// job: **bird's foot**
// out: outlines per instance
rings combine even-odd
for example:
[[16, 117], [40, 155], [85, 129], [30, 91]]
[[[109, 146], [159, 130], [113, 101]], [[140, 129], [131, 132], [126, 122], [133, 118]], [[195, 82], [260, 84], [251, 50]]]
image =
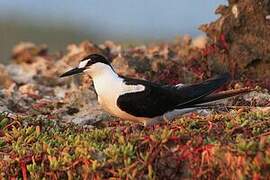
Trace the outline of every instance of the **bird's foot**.
[[162, 117], [157, 117], [150, 119], [144, 122], [144, 126], [146, 127], [153, 126], [162, 122], [163, 122], [163, 121]]

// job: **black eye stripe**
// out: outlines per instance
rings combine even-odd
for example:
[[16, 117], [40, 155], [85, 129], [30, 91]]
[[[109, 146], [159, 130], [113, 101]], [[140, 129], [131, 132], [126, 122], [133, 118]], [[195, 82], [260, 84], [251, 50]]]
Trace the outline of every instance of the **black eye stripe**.
[[106, 64], [110, 66], [111, 66], [110, 63], [107, 58], [99, 54], [91, 54], [87, 56], [82, 59], [81, 62], [88, 60], [89, 60], [86, 65], [85, 67], [89, 66], [96, 63], [101, 63]]
[[95, 63], [94, 61], [90, 60], [88, 61], [86, 66], [89, 66]]

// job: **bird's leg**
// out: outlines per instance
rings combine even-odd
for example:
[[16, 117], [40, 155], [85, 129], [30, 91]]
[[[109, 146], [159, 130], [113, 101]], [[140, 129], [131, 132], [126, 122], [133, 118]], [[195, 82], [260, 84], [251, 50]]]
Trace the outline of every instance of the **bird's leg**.
[[[180, 112], [177, 110], [173, 111], [171, 111], [164, 114], [160, 116], [155, 117], [144, 122], [144, 125], [145, 127], [154, 125], [158, 124], [162, 122], [172, 122], [176, 117], [186, 113], [188, 112], [186, 111], [185, 110], [183, 114], [183, 111]], [[191, 110], [187, 111], [190, 112], [190, 111]]]
[[182, 109], [171, 111], [166, 113], [162, 116], [164, 121], [167, 122], [171, 122], [178, 117], [183, 115], [187, 113], [193, 112], [194, 111], [198, 109], [196, 108], [184, 108], [186, 109]]
[[199, 108], [186, 108], [184, 109], [174, 110], [166, 113], [160, 116], [155, 117], [144, 122], [144, 126], [147, 127], [145, 126], [150, 126], [163, 122], [171, 122], [176, 118], [182, 115], [187, 113], [192, 112], [198, 109]]
[[157, 116], [159, 117], [155, 117], [148, 120], [144, 122], [144, 126], [147, 127], [155, 125], [160, 123], [163, 122], [162, 116]]

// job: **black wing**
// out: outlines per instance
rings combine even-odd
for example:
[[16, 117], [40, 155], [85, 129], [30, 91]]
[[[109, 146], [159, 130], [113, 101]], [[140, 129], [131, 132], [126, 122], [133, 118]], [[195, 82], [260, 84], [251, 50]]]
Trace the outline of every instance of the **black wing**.
[[135, 116], [142, 117], [154, 117], [159, 116], [178, 107], [182, 106], [186, 104], [191, 104], [206, 96], [210, 94], [217, 89], [227, 82], [230, 78], [229, 74], [226, 73], [198, 84], [190, 85], [181, 87], [169, 86], [164, 86], [146, 81], [126, 78], [125, 79], [126, 84], [131, 85], [136, 85], [140, 84], [145, 86], [145, 90], [141, 92], [130, 93], [119, 96], [117, 103], [120, 109], [126, 112]]

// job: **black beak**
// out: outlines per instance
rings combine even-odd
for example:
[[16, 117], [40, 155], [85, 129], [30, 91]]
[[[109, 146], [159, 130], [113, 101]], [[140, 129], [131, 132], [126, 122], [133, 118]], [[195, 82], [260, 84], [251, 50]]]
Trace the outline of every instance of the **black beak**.
[[60, 77], [64, 77], [74, 75], [80, 73], [84, 71], [84, 68], [76, 68], [78, 67], [75, 68], [70, 70], [61, 75]]

